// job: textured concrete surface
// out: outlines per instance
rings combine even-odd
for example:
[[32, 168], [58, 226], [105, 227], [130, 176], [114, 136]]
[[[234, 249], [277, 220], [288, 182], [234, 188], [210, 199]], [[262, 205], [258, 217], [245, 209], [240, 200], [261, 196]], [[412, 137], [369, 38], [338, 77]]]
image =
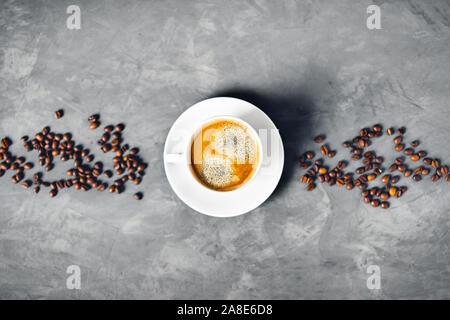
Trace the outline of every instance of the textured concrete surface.
[[[342, 141], [357, 134], [361, 127], [379, 122], [392, 126], [407, 125], [407, 140], [421, 139], [421, 148], [448, 163], [450, 152], [448, 146], [450, 110], [450, 6], [448, 1], [347, 1], [0, 1], [0, 135], [8, 135], [15, 141], [12, 151], [24, 153], [18, 138], [48, 124], [55, 130], [72, 131], [76, 140], [91, 147], [100, 159], [106, 159], [93, 144], [98, 135], [86, 129], [86, 116], [100, 111], [104, 123], [126, 121], [126, 140], [140, 148], [151, 167], [143, 184], [119, 196], [98, 193], [62, 192], [52, 201], [45, 191], [36, 196], [9, 182], [10, 173], [0, 179], [0, 299], [65, 299], [278, 298], [295, 299], [328, 298], [359, 299], [450, 298], [449, 184], [442, 181], [433, 185], [429, 178], [417, 184], [402, 179], [400, 183], [410, 188], [401, 200], [393, 200], [389, 211], [364, 206], [358, 192], [321, 186], [309, 194], [297, 180], [301, 173], [294, 158], [307, 149], [319, 150], [310, 140], [316, 133], [328, 134], [328, 143], [339, 152], [330, 164], [349, 155], [339, 146]], [[223, 95], [241, 97], [260, 106], [278, 124], [286, 147], [286, 167], [280, 186], [266, 204], [246, 215], [230, 219], [214, 219], [189, 210], [171, 191], [164, 174], [162, 158], [163, 143], [170, 126], [184, 109], [204, 98]], [[382, 30], [366, 29], [366, 7], [374, 2], [381, 7]], [[66, 29], [66, 7], [72, 3], [81, 6], [82, 30]], [[81, 290], [66, 289], [66, 268], [70, 265], [81, 266]], [[368, 265], [378, 265], [381, 270], [381, 290], [369, 290], [366, 285]], [[373, 146], [389, 162], [395, 157], [390, 139], [382, 137]], [[65, 108], [65, 117], [57, 121], [52, 118], [56, 108]], [[137, 188], [146, 194], [141, 203], [131, 198]], [[58, 177], [67, 167], [60, 164], [49, 176]]]

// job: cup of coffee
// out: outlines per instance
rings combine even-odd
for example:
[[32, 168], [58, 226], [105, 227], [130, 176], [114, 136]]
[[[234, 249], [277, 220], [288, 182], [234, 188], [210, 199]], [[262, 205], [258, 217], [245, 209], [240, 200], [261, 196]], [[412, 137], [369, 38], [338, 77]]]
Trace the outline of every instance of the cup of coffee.
[[184, 162], [187, 168], [188, 174], [199, 184], [203, 187], [211, 191], [220, 192], [231, 192], [239, 190], [248, 185], [258, 172], [261, 166], [262, 160], [262, 144], [258, 134], [253, 127], [243, 120], [232, 116], [218, 116], [209, 119], [198, 125], [197, 129], [192, 134], [186, 141], [183, 154], [167, 154], [166, 159], [170, 162]]

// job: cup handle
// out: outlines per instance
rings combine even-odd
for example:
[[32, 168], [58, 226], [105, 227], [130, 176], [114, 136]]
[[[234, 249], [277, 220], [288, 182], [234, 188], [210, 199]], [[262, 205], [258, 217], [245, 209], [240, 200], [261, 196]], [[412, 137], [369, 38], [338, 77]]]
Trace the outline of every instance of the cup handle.
[[172, 154], [166, 154], [165, 156], [165, 160], [169, 163], [178, 163], [183, 162], [184, 158], [184, 154], [180, 153], [176, 153]]

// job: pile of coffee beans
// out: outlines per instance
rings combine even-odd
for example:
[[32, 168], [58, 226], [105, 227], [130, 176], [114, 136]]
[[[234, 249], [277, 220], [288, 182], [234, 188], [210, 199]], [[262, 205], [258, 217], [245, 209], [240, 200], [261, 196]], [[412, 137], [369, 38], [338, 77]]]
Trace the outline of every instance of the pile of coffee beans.
[[[361, 161], [361, 165], [353, 171], [344, 172], [349, 163], [344, 159], [338, 161], [336, 167], [329, 169], [322, 158], [315, 160], [315, 151], [308, 151], [299, 156], [300, 168], [307, 171], [299, 180], [307, 185], [306, 190], [311, 191], [315, 189], [316, 180], [322, 183], [327, 183], [331, 186], [346, 186], [346, 189], [351, 190], [355, 187], [359, 188], [364, 202], [374, 207], [389, 208], [390, 204], [387, 200], [394, 198], [399, 198], [407, 191], [407, 187], [397, 185], [401, 179], [401, 175], [395, 175], [396, 171], [400, 173], [406, 178], [411, 177], [413, 181], [418, 182], [430, 174], [432, 182], [436, 182], [442, 178], [450, 182], [450, 177], [447, 166], [440, 163], [439, 159], [427, 157], [427, 152], [423, 150], [415, 150], [420, 145], [420, 141], [416, 139], [410, 142], [410, 147], [406, 147], [405, 140], [406, 127], [396, 129], [392, 127], [386, 130], [388, 136], [394, 136], [393, 141], [394, 151], [405, 154], [397, 157], [392, 164], [386, 165], [390, 174], [385, 174], [385, 162], [382, 156], [377, 155], [375, 151], [366, 150], [372, 143], [372, 139], [382, 137], [384, 128], [378, 123], [369, 128], [362, 128], [358, 135], [349, 140], [342, 143], [343, 147], [348, 149], [352, 161]], [[330, 151], [330, 147], [323, 143], [326, 139], [326, 135], [318, 135], [313, 139], [315, 143], [321, 144], [320, 151], [323, 156], [331, 158], [335, 156], [338, 151]], [[423, 164], [411, 169], [406, 162], [408, 158], [414, 163], [422, 160]], [[375, 186], [371, 187], [369, 185], [376, 182], [379, 176], [384, 185], [380, 187]]]
[[[115, 152], [115, 157], [111, 160], [117, 179], [110, 184], [101, 178], [109, 179], [114, 176], [113, 171], [105, 168], [101, 161], [94, 162], [95, 156], [90, 150], [77, 143], [69, 132], [63, 133], [53, 132], [48, 125], [34, 134], [34, 138], [30, 139], [29, 136], [23, 136], [21, 140], [26, 151], [30, 152], [34, 150], [37, 152], [38, 162], [43, 169], [48, 172], [53, 170], [57, 159], [63, 162], [72, 161], [74, 166], [67, 171], [68, 177], [50, 181], [45, 180], [42, 170], [32, 174], [32, 180], [26, 180], [25, 172], [34, 168], [33, 162], [27, 162], [24, 156], [17, 157], [8, 150], [12, 143], [11, 139], [7, 137], [1, 139], [0, 158], [0, 177], [4, 176], [7, 171], [13, 171], [14, 175], [11, 178], [12, 183], [16, 184], [20, 182], [23, 188], [28, 189], [34, 185], [33, 192], [38, 195], [42, 187], [50, 188], [49, 195], [54, 198], [61, 189], [74, 187], [75, 190], [88, 191], [92, 189], [99, 191], [109, 190], [109, 192], [119, 194], [125, 192], [125, 184], [129, 181], [133, 181], [135, 185], [139, 185], [144, 177], [147, 165], [139, 155], [139, 148], [130, 148], [128, 144], [124, 143], [122, 135], [125, 128], [125, 124], [105, 125], [104, 131], [98, 143], [104, 153], [111, 151]], [[95, 131], [100, 125], [100, 115], [96, 114], [88, 117], [89, 128]], [[54, 113], [55, 118], [59, 119], [64, 115], [64, 110], [59, 110]], [[140, 200], [144, 197], [140, 191], [134, 194], [136, 200]]]

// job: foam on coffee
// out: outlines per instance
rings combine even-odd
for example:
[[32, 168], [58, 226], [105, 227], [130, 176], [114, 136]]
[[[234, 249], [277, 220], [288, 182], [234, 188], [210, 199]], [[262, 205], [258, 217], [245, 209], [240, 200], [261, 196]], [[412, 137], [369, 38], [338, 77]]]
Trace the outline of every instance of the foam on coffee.
[[191, 149], [191, 153], [192, 167], [195, 174], [200, 181], [208, 187], [218, 191], [228, 191], [236, 189], [246, 183], [253, 175], [258, 165], [259, 157], [258, 145], [248, 128], [242, 124], [236, 121], [228, 119], [218, 119], [204, 125], [201, 131], [195, 135]]

